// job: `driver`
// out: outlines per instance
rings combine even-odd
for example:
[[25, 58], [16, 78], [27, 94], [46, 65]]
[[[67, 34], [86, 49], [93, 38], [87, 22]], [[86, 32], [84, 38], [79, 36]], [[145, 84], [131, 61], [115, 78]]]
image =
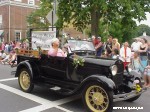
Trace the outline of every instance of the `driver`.
[[53, 38], [51, 44], [52, 42], [51, 46], [53, 46], [49, 49], [48, 54], [48, 55], [52, 56], [65, 57], [66, 57], [66, 56], [63, 51], [59, 48], [59, 45], [60, 43], [58, 38]]

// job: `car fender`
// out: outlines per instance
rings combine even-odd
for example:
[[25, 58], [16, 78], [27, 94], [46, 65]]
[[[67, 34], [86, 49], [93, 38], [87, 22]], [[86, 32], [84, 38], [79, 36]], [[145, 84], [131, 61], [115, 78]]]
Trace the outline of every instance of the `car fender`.
[[133, 75], [135, 80], [135, 78], [137, 78], [141, 79], [142, 77], [142, 73], [139, 72], [135, 70], [132, 70], [130, 73], [130, 75]]
[[32, 66], [29, 62], [28, 59], [27, 61], [23, 61], [18, 64], [16, 72], [15, 77], [18, 77], [19, 73], [19, 70], [23, 68], [26, 68], [30, 71], [32, 79], [33, 77], [33, 71]]
[[93, 81], [96, 81], [100, 83], [106, 87], [108, 87], [109, 90], [114, 90], [116, 88], [115, 84], [111, 79], [106, 77], [107, 76], [101, 76], [98, 74], [96, 75], [92, 75], [84, 79], [81, 84], [82, 86]]

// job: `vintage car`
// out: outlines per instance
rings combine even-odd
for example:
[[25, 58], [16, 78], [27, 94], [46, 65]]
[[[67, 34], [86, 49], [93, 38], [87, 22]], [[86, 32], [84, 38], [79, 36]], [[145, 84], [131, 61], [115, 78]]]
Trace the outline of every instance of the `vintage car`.
[[45, 86], [51, 88], [57, 87], [60, 89], [55, 90], [56, 92], [64, 95], [81, 94], [82, 96], [83, 102], [88, 112], [111, 112], [113, 109], [113, 102], [118, 101], [124, 100], [129, 101], [133, 101], [139, 98], [141, 94], [146, 90], [142, 88], [141, 77], [142, 76], [134, 74], [129, 65], [127, 72], [125, 74], [123, 64], [121, 60], [117, 59], [109, 59], [97, 57], [95, 55], [96, 51], [91, 41], [77, 40], [68, 40], [68, 43], [64, 46], [68, 52], [67, 57], [53, 57], [41, 52], [38, 57], [22, 55], [17, 55], [17, 67], [15, 77], [18, 77], [18, 81], [21, 89], [25, 92], [32, 92], [34, 85]]

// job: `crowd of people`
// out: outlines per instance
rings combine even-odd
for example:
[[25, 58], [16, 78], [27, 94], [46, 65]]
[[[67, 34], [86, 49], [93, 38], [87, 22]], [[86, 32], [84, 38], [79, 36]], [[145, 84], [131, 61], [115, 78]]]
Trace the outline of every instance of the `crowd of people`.
[[[92, 41], [96, 50], [96, 55], [100, 57], [107, 58], [119, 59], [123, 61], [124, 65], [124, 70], [130, 64], [132, 65], [133, 69], [142, 74], [145, 82], [144, 86], [149, 87], [150, 87], [150, 67], [149, 63], [150, 57], [150, 45], [145, 38], [139, 39], [134, 39], [134, 41], [130, 46], [128, 42], [125, 42], [122, 44], [119, 43], [117, 38], [114, 38], [111, 36], [110, 35], [106, 42], [102, 42], [101, 39], [101, 37], [98, 37], [92, 36]], [[17, 56], [17, 50], [20, 49], [27, 49], [27, 47], [26, 43], [22, 43], [18, 42], [17, 43], [13, 42], [8, 43], [6, 42], [7, 43], [2, 43], [0, 53], [0, 61], [2, 64], [6, 64], [7, 63], [11, 65], [12, 66], [16, 64]], [[57, 39], [53, 39], [52, 46], [53, 47], [49, 50], [48, 55], [55, 55], [57, 54], [57, 56], [64, 56], [68, 55], [64, 52], [65, 47], [63, 50], [59, 49], [59, 44], [60, 46], [59, 39], [55, 38]], [[56, 53], [56, 50], [57, 51], [59, 52]]]
[[130, 46], [128, 42], [124, 42], [122, 45], [118, 42], [117, 38], [114, 38], [111, 36], [110, 35], [107, 41], [108, 42], [102, 42], [100, 37], [96, 38], [94, 35], [92, 38], [93, 39], [93, 43], [97, 52], [97, 56], [108, 58], [119, 59], [123, 61], [124, 65], [124, 70], [130, 64], [131, 64], [133, 69], [142, 74], [145, 82], [144, 86], [146, 87], [150, 87], [150, 67], [149, 63], [150, 57], [150, 43], [144, 38], [139, 39], [139, 38], [134, 39], [134, 41]]
[[24, 48], [25, 50], [26, 48], [26, 44], [24, 43], [16, 42], [14, 41], [9, 43], [7, 42], [2, 42], [0, 48], [0, 63], [6, 65], [4, 64], [8, 64], [12, 67], [16, 65], [17, 63], [17, 55], [18, 49]]

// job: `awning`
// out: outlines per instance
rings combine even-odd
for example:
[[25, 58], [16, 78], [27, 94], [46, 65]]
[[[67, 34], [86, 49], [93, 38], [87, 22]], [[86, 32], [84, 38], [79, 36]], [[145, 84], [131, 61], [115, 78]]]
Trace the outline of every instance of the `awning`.
[[2, 30], [0, 30], [0, 37], [2, 35], [4, 31]]

